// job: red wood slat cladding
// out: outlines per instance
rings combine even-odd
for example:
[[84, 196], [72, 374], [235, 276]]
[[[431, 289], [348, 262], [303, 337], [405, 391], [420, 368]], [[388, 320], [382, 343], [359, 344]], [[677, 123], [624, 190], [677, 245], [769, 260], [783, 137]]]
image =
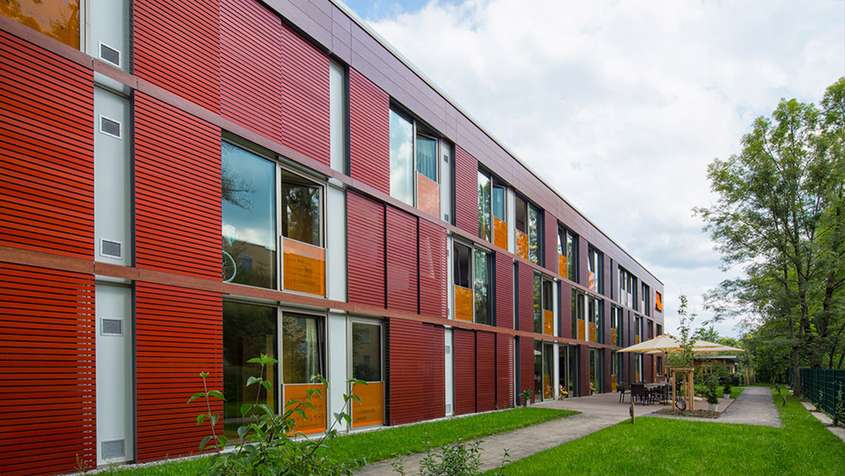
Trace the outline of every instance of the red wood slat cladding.
[[385, 307], [385, 211], [382, 203], [369, 199], [360, 194], [349, 191], [347, 195], [347, 252], [348, 296], [349, 302]]
[[0, 263], [0, 396], [0, 471], [4, 474], [37, 474], [75, 471], [80, 464], [88, 470], [96, 466], [96, 432], [94, 284], [92, 275], [81, 274], [13, 264]]
[[565, 282], [561, 282], [560, 289], [560, 297], [559, 330], [559, 336], [568, 338], [572, 338], [572, 286]]
[[513, 399], [513, 377], [514, 361], [513, 338], [505, 334], [495, 334], [496, 346], [496, 407], [499, 409], [512, 407]]
[[458, 415], [476, 412], [476, 362], [475, 331], [455, 328], [453, 332], [453, 370], [454, 392], [454, 414]]
[[496, 409], [496, 357], [495, 334], [487, 332], [476, 332], [476, 392], [477, 406], [476, 411], [490, 411]]
[[611, 382], [612, 360], [612, 354], [610, 349], [603, 349], [603, 376], [604, 374], [603, 383], [603, 392], [611, 392]]
[[136, 259], [139, 266], [191, 274], [212, 278], [220, 277], [221, 183], [220, 129], [142, 93], [137, 93], [135, 99], [135, 113]]
[[447, 270], [446, 243], [447, 239], [445, 229], [424, 220], [419, 220], [419, 276], [420, 298], [420, 313], [428, 315], [432, 315], [446, 318], [446, 290]]
[[611, 259], [608, 255], [604, 255], [603, 264], [603, 271], [604, 289], [602, 294], [609, 297], [613, 295], [612, 292], [612, 284]]
[[477, 196], [478, 176], [478, 163], [475, 158], [460, 147], [455, 146], [455, 203], [456, 215], [455, 220], [456, 226], [476, 236], [478, 235], [478, 200]]
[[329, 137], [329, 58], [285, 25], [282, 29], [282, 42], [278, 47], [284, 52], [282, 67], [282, 115], [283, 143], [311, 158], [328, 165], [330, 164]]
[[4, 92], [0, 97], [0, 217], [0, 246], [9, 246], [66, 255], [92, 257], [94, 249], [93, 196], [93, 81], [91, 71], [0, 30], [0, 87]]
[[544, 211], [544, 236], [545, 242], [544, 246], [545, 250], [545, 256], [544, 267], [556, 273], [559, 272], [559, 255], [557, 247], [558, 227], [557, 218], [548, 211]]
[[388, 205], [386, 210], [387, 230], [387, 308], [404, 310], [417, 313], [418, 304], [418, 276], [417, 235], [417, 218]]
[[519, 277], [518, 288], [519, 297], [518, 308], [519, 323], [518, 329], [524, 331], [533, 332], [533, 279], [534, 272], [532, 268], [524, 263], [519, 263], [518, 268]]
[[533, 395], [534, 387], [534, 339], [522, 337], [519, 339], [520, 365], [520, 384], [519, 393], [525, 390], [529, 390]]
[[578, 262], [579, 270], [579, 284], [584, 286], [588, 286], [588, 243], [583, 237], [578, 240], [578, 246], [579, 258]]
[[513, 289], [514, 285], [513, 276], [513, 259], [503, 253], [495, 252], [495, 270], [496, 276], [495, 287], [496, 325], [500, 327], [510, 328], [514, 327], [513, 319], [514, 313], [513, 307], [514, 293]]
[[653, 356], [649, 355], [643, 355], [643, 366], [644, 382], [649, 383], [653, 382], [654, 380]]
[[220, 19], [221, 68], [220, 77], [220, 108], [223, 115], [277, 141], [282, 141], [282, 126], [283, 56], [287, 53], [281, 48], [284, 28], [279, 17], [256, 1], [250, 0], [222, 0]]
[[591, 385], [589, 369], [589, 347], [582, 345], [579, 348], [579, 363], [580, 391], [579, 395], [583, 396], [590, 395], [590, 383]]
[[[204, 411], [202, 404], [187, 405], [186, 400], [194, 393], [202, 390], [202, 383], [198, 376], [201, 371], [209, 372], [209, 389], [222, 389], [222, 296], [216, 293], [138, 281], [136, 287], [136, 376], [137, 458], [139, 462], [196, 453], [200, 440], [210, 431], [207, 425], [196, 425], [196, 414]], [[222, 404], [215, 401], [213, 411], [222, 412]]]
[[212, 111], [219, 112], [220, 95], [219, 78], [220, 65], [219, 0], [199, 2], [180, 0], [163, 2], [156, 0], [133, 0], [132, 23], [133, 39], [133, 71], [135, 75]]
[[389, 139], [389, 96], [355, 69], [348, 68], [349, 94], [350, 176], [360, 180], [386, 194], [390, 194]]
[[389, 324], [389, 401], [388, 399], [390, 424], [394, 425], [441, 417], [445, 415], [444, 366], [444, 332], [442, 327], [413, 321], [401, 320], [391, 320]]

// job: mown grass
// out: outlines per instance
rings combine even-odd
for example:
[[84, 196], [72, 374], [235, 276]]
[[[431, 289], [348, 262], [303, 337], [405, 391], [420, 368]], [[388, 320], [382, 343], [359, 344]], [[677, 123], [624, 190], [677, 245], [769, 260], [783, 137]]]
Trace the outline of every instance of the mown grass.
[[[351, 434], [334, 439], [325, 450], [331, 459], [357, 467], [398, 456], [426, 451], [446, 444], [475, 439], [524, 427], [576, 414], [572, 411], [537, 407], [533, 408], [521, 408], [470, 416]], [[209, 463], [208, 457], [133, 468], [114, 468], [108, 474], [125, 476], [160, 476], [205, 474]]]
[[777, 405], [784, 428], [702, 422], [690, 422], [650, 417], [638, 418], [633, 426], [628, 422], [618, 424], [585, 437], [521, 460], [502, 468], [505, 475], [544, 475], [557, 473], [599, 475], [660, 475], [669, 474], [692, 475], [728, 474], [757, 475], [830, 475], [845, 474], [845, 444], [832, 434], [802, 406], [798, 400], [790, 396], [785, 407]]

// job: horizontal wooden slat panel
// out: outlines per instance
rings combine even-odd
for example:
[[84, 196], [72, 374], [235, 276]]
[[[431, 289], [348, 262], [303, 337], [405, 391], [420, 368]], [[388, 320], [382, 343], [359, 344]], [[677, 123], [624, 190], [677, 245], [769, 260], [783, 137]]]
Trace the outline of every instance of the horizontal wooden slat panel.
[[475, 332], [469, 330], [453, 329], [453, 370], [454, 392], [454, 415], [472, 413], [476, 411], [476, 361]]
[[385, 212], [383, 204], [369, 199], [358, 193], [350, 192], [347, 196], [347, 219], [348, 287], [348, 298], [350, 302], [385, 307]]
[[390, 194], [389, 139], [389, 96], [353, 68], [349, 68], [349, 122], [350, 144], [350, 173], [353, 178], [360, 180], [386, 194]]
[[456, 226], [477, 237], [479, 231], [478, 218], [478, 160], [460, 147], [455, 146], [455, 188], [454, 192], [455, 198], [455, 222]]
[[508, 408], [511, 407], [514, 400], [514, 376], [513, 372], [514, 366], [514, 349], [513, 344], [514, 340], [511, 336], [503, 334], [496, 334], [496, 404], [498, 409]]
[[389, 363], [389, 420], [392, 425], [407, 423], [441, 417], [445, 415], [444, 362], [444, 331], [442, 327], [413, 321], [393, 320], [388, 327]]
[[94, 285], [93, 276], [89, 275], [0, 262], [0, 449], [0, 473], [5, 474], [37, 474], [67, 472], [96, 466], [96, 427]]
[[387, 224], [387, 300], [388, 308], [405, 310], [411, 312], [417, 312], [418, 294], [417, 219], [413, 216], [388, 205], [386, 214]]
[[420, 313], [428, 315], [432, 315], [447, 318], [446, 290], [447, 286], [447, 253], [446, 246], [447, 238], [445, 229], [425, 220], [419, 220], [419, 275], [420, 297]]
[[496, 353], [495, 336], [493, 333], [477, 331], [476, 336], [476, 411], [490, 411], [496, 409]]

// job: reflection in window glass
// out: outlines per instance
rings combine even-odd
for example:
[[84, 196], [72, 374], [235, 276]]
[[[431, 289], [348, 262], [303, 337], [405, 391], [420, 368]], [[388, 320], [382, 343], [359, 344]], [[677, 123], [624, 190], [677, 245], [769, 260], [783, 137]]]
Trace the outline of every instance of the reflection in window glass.
[[477, 188], [478, 198], [478, 203], [479, 237], [489, 241], [492, 239], [492, 235], [491, 194], [491, 181], [490, 177], [478, 171], [478, 184]]
[[353, 322], [352, 327], [352, 345], [353, 353], [352, 358], [353, 374], [353, 378], [367, 382], [378, 382], [382, 380], [381, 363], [381, 327], [378, 325]]
[[551, 399], [554, 395], [554, 389], [552, 380], [552, 376], [554, 361], [553, 344], [549, 343], [543, 343], [543, 399]]
[[283, 355], [282, 361], [284, 384], [311, 383], [316, 376], [325, 376], [323, 357], [324, 342], [322, 324], [319, 318], [286, 313], [283, 317], [282, 327], [283, 331], [282, 347]]
[[[277, 312], [275, 308], [250, 304], [223, 302], [223, 361], [224, 395], [226, 399], [224, 406], [224, 431], [231, 436], [243, 422], [240, 407], [243, 403], [255, 403], [257, 395], [259, 402], [268, 404], [272, 408], [278, 409], [274, 390], [269, 392], [256, 385], [247, 387], [246, 383], [249, 377], [259, 377], [259, 367], [254, 364], [247, 364], [248, 360], [263, 353], [277, 359], [276, 339], [277, 333]], [[277, 372], [277, 365], [267, 370], [266, 377], [275, 383]]]
[[390, 195], [410, 205], [414, 206], [413, 150], [413, 126], [411, 122], [391, 109], [390, 114]]
[[433, 181], [437, 182], [437, 140], [426, 136], [418, 136], [416, 140], [417, 171]]
[[568, 267], [568, 279], [572, 281], [578, 281], [578, 240], [577, 236], [567, 231], [566, 234], [566, 252]]
[[541, 248], [540, 239], [541, 219], [539, 210], [534, 206], [529, 204], [528, 209], [528, 242], [529, 260], [534, 263], [540, 264]]
[[322, 246], [321, 235], [321, 218], [322, 188], [308, 180], [283, 170], [281, 187], [282, 199], [282, 230], [283, 236], [316, 246]]
[[229, 143], [222, 142], [222, 225], [223, 247], [223, 281], [270, 288], [274, 288], [276, 279], [276, 244], [275, 167], [274, 163], [259, 156]]
[[533, 312], [533, 331], [539, 333], [543, 333], [543, 320], [542, 297], [542, 277], [536, 273], [533, 276], [533, 284], [532, 288], [533, 300], [533, 304], [532, 308]]
[[5, 16], [26, 26], [32, 28], [74, 48], [80, 49], [80, 0], [0, 0], [0, 15]]
[[502, 221], [506, 221], [505, 188], [500, 186], [494, 186], [492, 190], [492, 212], [494, 217]]
[[517, 195], [515, 198], [515, 226], [516, 230], [527, 233], [527, 214], [526, 203], [524, 199]]
[[474, 290], [475, 322], [483, 324], [492, 324], [490, 289], [490, 282], [491, 268], [490, 263], [491, 259], [491, 255], [485, 251], [480, 249], [474, 249]]

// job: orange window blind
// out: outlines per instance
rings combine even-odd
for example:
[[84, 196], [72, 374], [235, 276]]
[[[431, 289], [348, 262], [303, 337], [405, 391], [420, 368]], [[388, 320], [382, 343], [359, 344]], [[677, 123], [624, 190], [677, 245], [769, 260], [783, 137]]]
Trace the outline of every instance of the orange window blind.
[[664, 311], [663, 310], [662, 294], [660, 292], [656, 292], [655, 297], [655, 309], [660, 312]]
[[589, 325], [589, 339], [593, 342], [598, 342], [597, 327], [598, 326], [594, 323], [592, 321]]
[[559, 273], [561, 276], [569, 278], [568, 273], [568, 261], [567, 256], [563, 255], [559, 255]]
[[494, 244], [499, 247], [506, 249], [508, 249], [508, 227], [506, 222], [495, 217], [493, 218], [494, 226]]
[[358, 399], [352, 401], [352, 427], [356, 427], [376, 426], [384, 424], [384, 382], [368, 382], [365, 384], [357, 383], [353, 384], [353, 395]]
[[617, 390], [617, 378], [616, 374], [611, 374], [610, 379], [611, 377], [611, 392], [616, 392]]
[[440, 212], [440, 202], [439, 197], [440, 195], [439, 184], [422, 173], [417, 172], [417, 189], [418, 209], [429, 215], [438, 217]]
[[590, 271], [588, 271], [588, 288], [595, 292], [597, 291], [597, 287], [596, 276], [594, 272]]
[[529, 245], [528, 235], [519, 230], [516, 230], [516, 247], [517, 255], [527, 260], [529, 255], [528, 253]]
[[[299, 412], [294, 412], [293, 417], [295, 424], [295, 431], [308, 434], [324, 432], [327, 424], [326, 407], [326, 385], [318, 383], [316, 384], [284, 384], [285, 409], [289, 410], [295, 407], [300, 404], [305, 414], [304, 418]], [[314, 392], [309, 396], [309, 390], [319, 390], [319, 392]]]
[[473, 289], [463, 287], [458, 285], [454, 285], [455, 313], [455, 319], [463, 321], [473, 321]]
[[544, 310], [543, 321], [543, 333], [547, 335], [554, 335], [554, 330], [553, 328], [554, 324], [554, 315], [553, 311], [549, 310]]
[[78, 49], [80, 45], [80, 0], [16, 0], [12, 1], [2, 0], [0, 4], [0, 14], [38, 31], [70, 46]]
[[582, 341], [585, 340], [585, 321], [582, 319], [578, 319], [577, 324], [577, 339]]
[[325, 296], [325, 249], [288, 238], [284, 238], [283, 242], [284, 252], [284, 288], [288, 290], [297, 291], [321, 296]]
[[618, 335], [617, 328], [611, 328], [610, 331], [610, 343], [615, 345], [616, 344]]

